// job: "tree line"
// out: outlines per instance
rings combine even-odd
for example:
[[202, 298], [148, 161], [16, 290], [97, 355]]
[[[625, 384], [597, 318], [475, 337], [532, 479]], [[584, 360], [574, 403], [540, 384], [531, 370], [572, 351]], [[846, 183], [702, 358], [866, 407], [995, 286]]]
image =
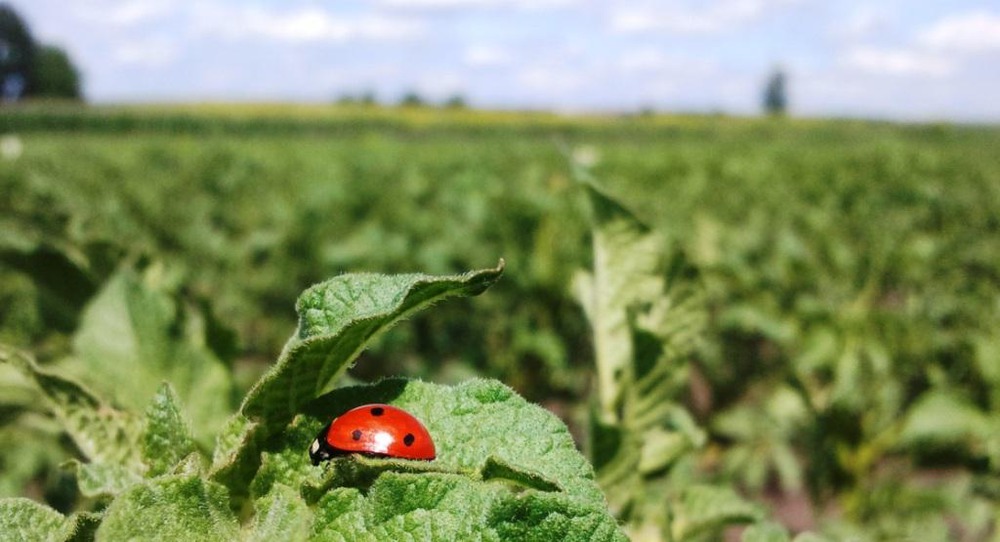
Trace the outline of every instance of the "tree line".
[[80, 75], [65, 51], [57, 46], [36, 42], [27, 25], [8, 3], [0, 3], [0, 97], [5, 102], [11, 102], [26, 98], [48, 98], [81, 99]]

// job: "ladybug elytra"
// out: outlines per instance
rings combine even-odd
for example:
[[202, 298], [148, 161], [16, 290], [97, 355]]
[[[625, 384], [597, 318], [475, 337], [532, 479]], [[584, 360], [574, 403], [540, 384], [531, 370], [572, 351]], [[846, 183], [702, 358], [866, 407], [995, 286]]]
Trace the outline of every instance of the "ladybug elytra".
[[435, 446], [428, 431], [420, 421], [408, 412], [393, 406], [384, 404], [369, 404], [354, 408], [336, 418], [320, 431], [316, 439], [309, 448], [309, 456], [314, 466], [335, 456], [356, 453], [384, 457], [425, 460], [433, 460], [436, 456]]

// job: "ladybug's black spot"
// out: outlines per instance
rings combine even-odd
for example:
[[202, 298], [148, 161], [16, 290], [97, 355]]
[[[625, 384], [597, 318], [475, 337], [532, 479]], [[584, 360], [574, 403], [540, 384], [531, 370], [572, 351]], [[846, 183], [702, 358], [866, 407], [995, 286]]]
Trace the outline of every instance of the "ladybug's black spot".
[[382, 416], [384, 413], [384, 409], [381, 407], [375, 407], [370, 410], [370, 411], [373, 416]]
[[357, 441], [360, 440], [360, 439], [362, 435], [362, 431], [358, 429], [355, 429], [352, 433], [351, 435], [353, 440]]
[[414, 435], [411, 433], [407, 433], [404, 438], [403, 441], [406, 446], [410, 446], [414, 443], [415, 439]]

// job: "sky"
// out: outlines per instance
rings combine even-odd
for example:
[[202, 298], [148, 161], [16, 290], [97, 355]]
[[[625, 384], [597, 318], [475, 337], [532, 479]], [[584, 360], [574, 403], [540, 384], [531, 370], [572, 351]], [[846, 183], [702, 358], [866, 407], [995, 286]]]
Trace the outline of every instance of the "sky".
[[650, 109], [674, 112], [749, 114], [759, 113], [763, 86], [769, 74], [779, 68], [787, 74], [790, 113], [797, 116], [846, 116], [918, 121], [1000, 122], [1000, 2], [965, 0], [701, 0], [339, 0], [7, 0], [26, 21], [38, 41], [64, 46], [82, 73], [86, 98], [95, 103], [234, 101], [331, 102], [343, 95], [373, 92], [383, 102], [395, 102], [409, 90], [433, 101], [461, 94], [473, 107], [623, 112]]

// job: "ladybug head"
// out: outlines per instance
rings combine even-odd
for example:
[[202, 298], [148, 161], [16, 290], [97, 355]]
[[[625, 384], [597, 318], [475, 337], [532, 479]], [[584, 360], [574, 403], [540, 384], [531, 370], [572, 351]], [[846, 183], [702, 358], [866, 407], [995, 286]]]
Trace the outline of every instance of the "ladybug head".
[[325, 437], [328, 430], [329, 426], [326, 426], [312, 443], [309, 448], [309, 456], [311, 461], [314, 466], [319, 465], [320, 462], [328, 460], [334, 455], [334, 451], [326, 441]]

